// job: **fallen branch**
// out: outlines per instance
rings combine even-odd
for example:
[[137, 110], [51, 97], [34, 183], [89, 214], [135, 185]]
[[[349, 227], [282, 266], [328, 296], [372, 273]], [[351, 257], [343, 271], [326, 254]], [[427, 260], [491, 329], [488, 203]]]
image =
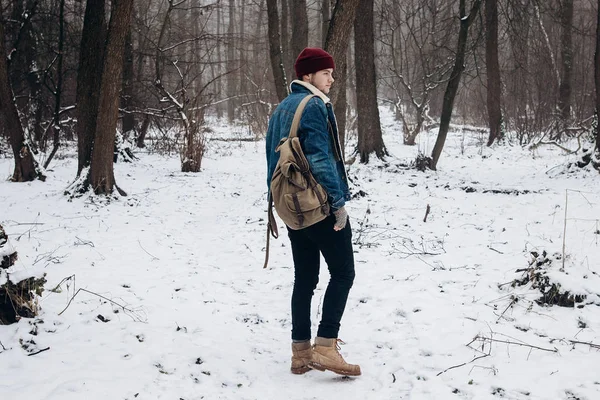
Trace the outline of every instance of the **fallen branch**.
[[600, 344], [597, 344], [589, 342], [577, 341], [573, 340], [569, 340], [570, 343], [573, 344], [580, 344], [587, 345], [593, 348], [599, 349], [600, 351]]
[[488, 354], [485, 354], [478, 356], [467, 362], [453, 366], [452, 366], [448, 368], [443, 371], [439, 372], [436, 376], [439, 376], [444, 373], [452, 369], [458, 368], [466, 365], [472, 363], [477, 360], [483, 358], [490, 356], [489, 352]]
[[423, 221], [424, 223], [427, 222], [427, 218], [430, 212], [430, 205], [428, 204], [427, 203], [425, 215]]
[[502, 318], [509, 308], [510, 308], [518, 301], [518, 297], [514, 296], [509, 304], [503, 312], [501, 313], [496, 322], [497, 322]]
[[495, 339], [481, 336], [477, 335], [473, 340], [471, 343], [479, 339], [479, 340], [492, 342], [501, 343], [512, 345], [522, 346], [523, 347], [527, 347], [544, 351], [557, 353], [559, 349], [553, 348], [554, 349], [543, 348], [538, 346], [532, 345], [526, 343], [522, 343], [504, 340]]
[[147, 254], [152, 257], [153, 260], [160, 260], [159, 258], [151, 254], [147, 251], [145, 249], [142, 245], [139, 239], [138, 238], [138, 243], [139, 245], [142, 249]]
[[45, 351], [49, 350], [51, 348], [49, 347], [42, 349], [32, 353], [28, 354], [28, 356], [31, 356], [36, 355]]

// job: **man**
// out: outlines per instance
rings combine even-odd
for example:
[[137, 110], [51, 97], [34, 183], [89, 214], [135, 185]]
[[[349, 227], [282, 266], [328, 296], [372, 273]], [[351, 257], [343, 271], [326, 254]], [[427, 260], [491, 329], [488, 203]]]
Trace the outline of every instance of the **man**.
[[[317, 95], [308, 102], [303, 112], [298, 129], [298, 137], [314, 178], [328, 192], [328, 200], [332, 213], [325, 219], [311, 226], [298, 230], [288, 229], [294, 261], [294, 285], [291, 304], [292, 316], [292, 373], [303, 374], [311, 369], [328, 370], [344, 375], [356, 376], [361, 374], [359, 366], [346, 363], [339, 351], [338, 333], [347, 298], [355, 276], [350, 224], [344, 202], [351, 199], [340, 145], [335, 117], [330, 100], [327, 96], [334, 81], [332, 74], [335, 67], [332, 56], [320, 48], [305, 48], [298, 57], [294, 66], [297, 77], [291, 84], [291, 93], [276, 109], [270, 119], [266, 140], [268, 175], [267, 183], [269, 187], [279, 156], [275, 150], [281, 139], [288, 136], [295, 111], [302, 99], [311, 94]], [[330, 273], [330, 280], [324, 297], [322, 315], [314, 344], [311, 348], [311, 327], [310, 312], [312, 296], [318, 282], [321, 253], [324, 257]]]

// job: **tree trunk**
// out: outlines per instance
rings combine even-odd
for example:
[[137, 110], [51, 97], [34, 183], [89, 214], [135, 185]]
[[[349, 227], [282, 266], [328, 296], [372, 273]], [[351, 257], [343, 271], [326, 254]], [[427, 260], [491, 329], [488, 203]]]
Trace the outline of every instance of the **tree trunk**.
[[289, 83], [296, 78], [295, 73], [293, 67], [295, 60], [298, 54], [293, 55], [290, 47], [289, 30], [289, 26], [290, 22], [289, 13], [290, 8], [289, 6], [289, 2], [294, 0], [281, 0], [281, 8], [282, 12], [281, 21], [281, 42], [283, 55], [284, 67], [286, 73], [286, 77], [288, 77]]
[[[325, 43], [325, 50], [331, 54], [336, 64], [336, 71], [334, 75], [339, 82], [345, 79], [340, 75], [344, 68], [346, 61], [346, 52], [350, 38], [351, 30], [353, 26], [356, 13], [360, 0], [337, 0], [333, 10]], [[329, 95], [337, 109], [337, 97], [342, 85], [333, 85]]]
[[474, 0], [470, 12], [466, 15], [465, 0], [460, 0], [459, 11], [460, 9], [460, 26], [457, 47], [456, 57], [443, 99], [440, 125], [435, 145], [432, 154], [429, 167], [435, 171], [445, 143], [451, 119], [455, 97], [458, 89], [462, 73], [464, 69], [465, 54], [469, 28], [476, 16], [481, 5], [481, 0]]
[[321, 16], [322, 20], [321, 35], [321, 45], [324, 49], [325, 44], [331, 16], [330, 15], [331, 4], [330, 3], [331, 0], [322, 0]]
[[347, 100], [346, 93], [347, 53], [348, 45], [357, 10], [360, 0], [337, 0], [332, 13], [325, 42], [325, 50], [332, 55], [337, 69], [333, 72], [337, 83], [333, 85], [329, 95], [337, 112], [336, 116], [337, 120], [341, 146], [344, 153], [345, 139], [346, 116]]
[[122, 126], [122, 130], [124, 138], [127, 138], [130, 132], [135, 133], [135, 116], [131, 111], [133, 100], [133, 86], [134, 72], [133, 49], [131, 25], [128, 30], [125, 43], [123, 73], [123, 92], [121, 98], [121, 104], [123, 109]]
[[[595, 59], [595, 78], [596, 100], [596, 116], [597, 120], [600, 120], [600, 0], [598, 0], [597, 9], [597, 19], [596, 36]], [[599, 128], [600, 123], [598, 123], [596, 129], [596, 151], [600, 154], [600, 126]]]
[[235, 0], [229, 0], [229, 16], [227, 52], [227, 69], [228, 73], [226, 78], [227, 82], [227, 95], [228, 99], [227, 104], [227, 114], [229, 122], [233, 122], [235, 115], [235, 103], [233, 99], [236, 93], [236, 87], [235, 76], [238, 74], [232, 73], [235, 68], [234, 53], [234, 46], [235, 42], [234, 37], [234, 28], [235, 20], [234, 16]]
[[[240, 4], [237, 9], [240, 10], [240, 14], [239, 25], [240, 29], [239, 34], [239, 40], [237, 44], [239, 52], [238, 70], [239, 76], [238, 80], [239, 82], [239, 94], [245, 96], [247, 95], [247, 88], [246, 81], [247, 83], [246, 70], [247, 69], [246, 48], [248, 47], [248, 43], [245, 32], [245, 25], [247, 22], [245, 21], [246, 15], [246, 9], [244, 0], [240, 0]], [[245, 101], [246, 97], [244, 97], [242, 101], [246, 102]]]
[[139, 134], [137, 138], [137, 147], [140, 148], [144, 148], [145, 146], [145, 139], [150, 123], [150, 116], [146, 115], [142, 123]]
[[[98, 105], [104, 53], [104, 42], [106, 35], [105, 0], [89, 1], [86, 5], [77, 78], [77, 89], [76, 93], [77, 111], [78, 163], [77, 177], [81, 175], [82, 171], [90, 166], [94, 141], [95, 128], [98, 112]], [[88, 182], [86, 178], [82, 191], [86, 191]]]
[[3, 115], [3, 119], [5, 124], [4, 129], [8, 132], [13, 153], [15, 166], [11, 180], [17, 182], [34, 181], [36, 178], [44, 181], [45, 177], [41, 171], [29, 145], [25, 138], [24, 131], [20, 121], [8, 75], [8, 69], [6, 48], [5, 44], [4, 23], [0, 23], [0, 111]]
[[308, 25], [307, 2], [306, 0], [291, 0], [291, 24], [292, 30], [291, 53], [294, 59], [302, 52], [302, 50], [308, 46]]
[[572, 88], [571, 83], [572, 79], [573, 49], [572, 39], [573, 27], [573, 17], [574, 13], [573, 4], [573, 0], [560, 0], [560, 6], [561, 42], [561, 75], [559, 91], [558, 107], [562, 124], [564, 129], [567, 125], [571, 114], [571, 100]]
[[59, 11], [59, 29], [57, 63], [57, 78], [54, 96], [55, 96], [55, 101], [54, 114], [52, 122], [53, 136], [53, 147], [43, 167], [47, 168], [58, 150], [60, 143], [60, 132], [61, 134], [60, 117], [61, 101], [63, 89], [63, 72], [64, 50], [64, 16], [65, 0], [60, 0]]
[[[217, 75], [222, 75], [222, 40], [217, 40]], [[222, 10], [223, 7], [217, 7], [217, 37], [221, 37], [221, 31], [224, 24], [223, 17], [224, 14]], [[216, 81], [216, 97], [220, 100], [222, 97], [222, 88], [223, 84], [221, 79]], [[222, 118], [224, 113], [223, 108], [223, 103], [219, 102], [216, 106], [217, 116], [220, 120]]]
[[496, 139], [500, 139], [503, 133], [502, 128], [501, 92], [502, 90], [501, 83], [500, 68], [498, 56], [498, 13], [497, 0], [485, 0], [485, 7], [486, 45], [486, 62], [487, 80], [488, 84], [487, 89], [487, 106], [490, 130], [487, 145], [491, 146]]
[[356, 14], [357, 16], [354, 23], [356, 80], [358, 131], [358, 151], [361, 163], [368, 163], [370, 154], [374, 153], [380, 160], [387, 154], [383, 141], [377, 99], [377, 85], [375, 68], [374, 45], [374, 0], [361, 0]]
[[[119, 0], [113, 5], [107, 37], [100, 89], [96, 127], [90, 172], [91, 185], [96, 194], [112, 194], [115, 184], [113, 166], [115, 135], [118, 116], [119, 92], [122, 81], [123, 60], [124, 56], [125, 38], [128, 32], [133, 8], [133, 0]], [[121, 195], [126, 195], [121, 190]]]
[[287, 84], [283, 59], [279, 30], [279, 19], [277, 5], [277, 0], [267, 0], [268, 30], [270, 57], [271, 64], [278, 100], [281, 102], [288, 94]]

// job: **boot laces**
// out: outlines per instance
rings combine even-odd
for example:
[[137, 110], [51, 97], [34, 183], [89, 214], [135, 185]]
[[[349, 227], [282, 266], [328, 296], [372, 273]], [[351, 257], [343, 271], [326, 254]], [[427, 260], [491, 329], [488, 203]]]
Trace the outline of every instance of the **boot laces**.
[[336, 338], [335, 346], [338, 351], [341, 350], [341, 345], [345, 345], [346, 344], [343, 340], [338, 338], [337, 340]]

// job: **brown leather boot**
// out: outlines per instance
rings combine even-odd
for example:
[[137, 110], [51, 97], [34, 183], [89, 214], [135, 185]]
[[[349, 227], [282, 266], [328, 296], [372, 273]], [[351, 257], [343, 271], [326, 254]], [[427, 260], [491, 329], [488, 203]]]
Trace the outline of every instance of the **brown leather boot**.
[[310, 370], [309, 363], [311, 359], [312, 354], [312, 350], [311, 345], [309, 340], [304, 342], [296, 342], [292, 343], [292, 359], [291, 372], [294, 374], [304, 374]]
[[321, 371], [328, 370], [341, 375], [353, 376], [357, 376], [361, 375], [361, 370], [359, 365], [348, 364], [339, 352], [340, 349], [339, 344], [344, 344], [344, 342], [338, 339], [332, 338], [333, 339], [317, 337], [313, 346], [312, 359], [310, 363], [310, 367]]

